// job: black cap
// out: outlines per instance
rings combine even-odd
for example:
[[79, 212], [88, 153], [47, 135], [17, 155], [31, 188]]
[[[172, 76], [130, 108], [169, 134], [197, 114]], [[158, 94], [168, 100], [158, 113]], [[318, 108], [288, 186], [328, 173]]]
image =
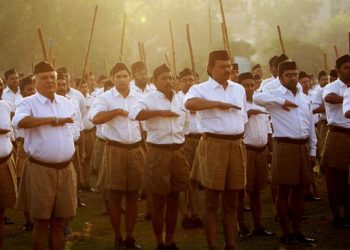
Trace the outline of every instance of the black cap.
[[300, 79], [305, 77], [310, 78], [310, 74], [309, 76], [306, 72], [303, 71], [300, 71], [299, 74], [299, 78], [297, 79]]
[[34, 70], [34, 75], [41, 73], [50, 72], [55, 71], [54, 67], [48, 62], [44, 61], [42, 61], [35, 65]]
[[271, 58], [270, 57], [269, 64], [270, 68], [272, 68], [274, 64], [274, 62], [278, 57], [279, 56], [275, 55]]
[[259, 64], [257, 64], [252, 67], [252, 71], [254, 71], [256, 69], [261, 68], [263, 67]]
[[165, 64], [163, 64], [159, 66], [153, 71], [153, 78], [156, 80], [162, 73], [171, 72], [171, 71], [167, 65]]
[[344, 55], [340, 57], [336, 60], [336, 68], [339, 69], [340, 69], [341, 66], [345, 63], [350, 62], [350, 55], [346, 54], [347, 55]]
[[285, 72], [283, 71], [292, 70], [297, 70], [297, 67], [296, 62], [292, 61], [285, 61], [287, 62], [283, 62], [279, 64], [278, 71], [280, 76]]
[[135, 73], [143, 70], [147, 70], [147, 68], [145, 64], [143, 63], [145, 62], [139, 61], [131, 65], [131, 70], [132, 74], [136, 74]]
[[327, 76], [327, 72], [323, 70], [319, 72], [318, 75], [318, 79], [319, 81], [321, 77], [326, 76]]
[[14, 74], [18, 74], [17, 73], [15, 69], [11, 69], [7, 70], [5, 73], [4, 71], [4, 76], [6, 80], [10, 75]]
[[184, 78], [182, 77], [186, 76], [190, 75], [195, 76], [194, 72], [190, 69], [188, 68], [186, 68], [182, 70], [179, 74], [179, 79]]
[[254, 79], [254, 77], [252, 73], [250, 72], [247, 72], [239, 74], [238, 79], [238, 83], [242, 84], [243, 81], [249, 79], [255, 80]]
[[214, 64], [216, 60], [230, 60], [229, 56], [226, 50], [220, 50], [216, 51], [213, 51], [209, 53], [209, 64], [212, 65]]
[[56, 70], [58, 71], [56, 72], [65, 73], [63, 74], [68, 73], [68, 71], [66, 67], [62, 67]]
[[283, 54], [281, 54], [281, 55], [277, 57], [274, 61], [274, 66], [277, 70], [278, 69], [278, 65], [283, 62], [289, 59], [289, 57], [287, 55]]
[[26, 85], [34, 83], [33, 82], [33, 76], [31, 75], [29, 76], [28, 76], [24, 78], [20, 81], [19, 86], [20, 90], [23, 90]]
[[336, 69], [332, 69], [332, 71], [331, 69], [329, 74], [331, 77], [338, 78], [337, 72]]
[[124, 70], [126, 70], [130, 76], [130, 72], [127, 66], [123, 63], [118, 63], [116, 64], [115, 64], [113, 68], [110, 71], [110, 76], [112, 76], [112, 77], [118, 72]]

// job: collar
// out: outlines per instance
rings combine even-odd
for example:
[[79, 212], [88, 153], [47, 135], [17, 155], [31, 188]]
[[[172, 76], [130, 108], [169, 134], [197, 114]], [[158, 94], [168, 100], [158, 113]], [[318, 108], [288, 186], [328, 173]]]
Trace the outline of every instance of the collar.
[[11, 90], [7, 85], [6, 88], [2, 91], [6, 92], [10, 92], [16, 95], [20, 94], [19, 87], [16, 93]]
[[340, 86], [340, 87], [344, 88], [348, 88], [348, 87], [339, 77], [337, 80]]
[[[214, 89], [215, 89], [221, 86], [222, 88], [222, 85], [220, 84], [212, 78], [210, 76], [208, 81], [210, 86]], [[226, 82], [228, 83], [227, 87], [231, 86], [231, 84], [229, 80]]]
[[[124, 98], [116, 88], [117, 87], [113, 87], [111, 90], [112, 94], [116, 97], [122, 97]], [[129, 92], [127, 97], [126, 98], [130, 96], [130, 97], [135, 96], [134, 92], [132, 91], [130, 87], [129, 88]]]
[[[35, 95], [35, 96], [39, 101], [40, 102], [43, 104], [47, 103], [45, 102], [50, 102], [50, 100], [46, 97], [42, 95], [38, 92]], [[57, 94], [54, 94], [54, 98], [53, 102], [61, 103], [59, 102], [61, 102], [58, 97]]]
[[[280, 89], [283, 94], [284, 94], [285, 96], [288, 91], [291, 93], [293, 93], [291, 91], [284, 86], [283, 85], [280, 81]], [[298, 93], [300, 92], [298, 87], [295, 88], [297, 88], [296, 95], [300, 94]]]

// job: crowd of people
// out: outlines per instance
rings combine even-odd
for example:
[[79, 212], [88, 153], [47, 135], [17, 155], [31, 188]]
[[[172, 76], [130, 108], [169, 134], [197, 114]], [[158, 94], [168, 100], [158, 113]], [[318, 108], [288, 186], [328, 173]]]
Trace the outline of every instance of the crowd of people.
[[[15, 208], [23, 212], [25, 223], [22, 230], [32, 231], [32, 249], [40, 250], [49, 248], [53, 250], [63, 249], [65, 237], [71, 233], [69, 223], [76, 215], [77, 206], [87, 206], [79, 196], [80, 191], [101, 193], [114, 233], [114, 249], [143, 249], [133, 236], [140, 197], [147, 201], [145, 219], [151, 220], [155, 239], [156, 250], [176, 250], [175, 235], [178, 213], [182, 215], [181, 224], [184, 229], [204, 228], [209, 250], [217, 249], [217, 212], [221, 209], [225, 250], [237, 249], [236, 237], [270, 237], [276, 235], [262, 225], [261, 191], [271, 185], [271, 204], [276, 210], [275, 218], [281, 225], [281, 243], [288, 245], [313, 243], [317, 240], [303, 234], [301, 228], [305, 200], [320, 200], [314, 177], [314, 168], [318, 165], [326, 180], [329, 205], [333, 217], [332, 226], [336, 228], [350, 228], [350, 81], [350, 55], [339, 56], [330, 72], [320, 71], [316, 78], [299, 69], [297, 63], [284, 54], [272, 57], [269, 62], [271, 77], [264, 80], [264, 71], [260, 64], [254, 65], [251, 72], [239, 73], [239, 64], [233, 63], [226, 50], [210, 52], [207, 67], [208, 81], [200, 82], [198, 74], [186, 67], [176, 77], [166, 63], [155, 68], [151, 77], [144, 62], [138, 61], [129, 67], [121, 62], [115, 64], [107, 76], [101, 76], [96, 83], [92, 72], [74, 80], [66, 67], [55, 69], [49, 62], [43, 61], [35, 65], [33, 73], [26, 76], [11, 69], [6, 71], [0, 85], [0, 218], [6, 224], [12, 221], [4, 216], [7, 210]], [[251, 212], [253, 221], [252, 231], [245, 223], [244, 213], [248, 208]], [[4, 247], [5, 232], [0, 225], [0, 250]], [[125, 215], [125, 230], [121, 230], [121, 215]], [[98, 176], [96, 185], [91, 183], [94, 172]], [[249, 202], [249, 208], [244, 207], [245, 199]], [[201, 191], [205, 200], [198, 199]], [[205, 211], [200, 215], [200, 206]]]

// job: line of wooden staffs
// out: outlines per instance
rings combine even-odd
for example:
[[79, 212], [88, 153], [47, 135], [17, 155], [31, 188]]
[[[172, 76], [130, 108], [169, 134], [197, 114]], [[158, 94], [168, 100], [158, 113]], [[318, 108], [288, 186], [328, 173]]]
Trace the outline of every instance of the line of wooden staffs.
[[[223, 45], [225, 49], [228, 53], [232, 63], [234, 63], [233, 55], [229, 40], [228, 31], [225, 15], [224, 8], [222, 0], [219, 0], [222, 20], [221, 25], [222, 37], [223, 41]], [[82, 71], [81, 75], [84, 76], [86, 72], [89, 58], [93, 35], [94, 33], [97, 14], [98, 10], [98, 6], [96, 4], [94, 11], [91, 28], [86, 51], [84, 57]], [[169, 19], [169, 27], [171, 43], [172, 63], [166, 53], [164, 55], [165, 61], [175, 76], [177, 75], [176, 62], [176, 53], [174, 36], [172, 23]], [[49, 51], [47, 48], [45, 41], [44, 33], [40, 25], [37, 29], [41, 46], [43, 57], [44, 60], [50, 62], [55, 66], [55, 57], [53, 57], [50, 44], [49, 45]], [[194, 55], [191, 36], [190, 27], [189, 23], [186, 26], [187, 43], [188, 45], [191, 62], [192, 71], [196, 74], [196, 68]], [[126, 20], [128, 16], [124, 15], [123, 22], [120, 46], [120, 50], [118, 56], [119, 61], [122, 62], [123, 60], [123, 55], [125, 39], [126, 25]], [[147, 58], [145, 48], [143, 42], [138, 42], [138, 47], [140, 59], [143, 62], [147, 65]], [[282, 53], [286, 54], [286, 51], [282, 35], [281, 28], [278, 24], [277, 26], [277, 30]], [[326, 52], [323, 55], [324, 70], [327, 72], [329, 71], [328, 62], [328, 57]], [[336, 58], [338, 58], [339, 54], [338, 49], [335, 44], [333, 47]], [[106, 72], [108, 72], [107, 60], [105, 58], [104, 63]], [[350, 31], [348, 34], [348, 38], [349, 54], [350, 52]], [[33, 54], [32, 67], [34, 66], [34, 56]], [[208, 31], [211, 33], [211, 24]], [[209, 11], [209, 18], [211, 18], [210, 9]]]

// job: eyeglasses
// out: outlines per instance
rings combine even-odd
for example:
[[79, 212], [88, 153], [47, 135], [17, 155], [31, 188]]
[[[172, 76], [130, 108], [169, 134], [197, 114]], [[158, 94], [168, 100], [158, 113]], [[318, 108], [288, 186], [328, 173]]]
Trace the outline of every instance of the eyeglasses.
[[284, 76], [288, 78], [292, 78], [293, 77], [298, 78], [299, 77], [299, 73], [287, 73], [282, 76]]

